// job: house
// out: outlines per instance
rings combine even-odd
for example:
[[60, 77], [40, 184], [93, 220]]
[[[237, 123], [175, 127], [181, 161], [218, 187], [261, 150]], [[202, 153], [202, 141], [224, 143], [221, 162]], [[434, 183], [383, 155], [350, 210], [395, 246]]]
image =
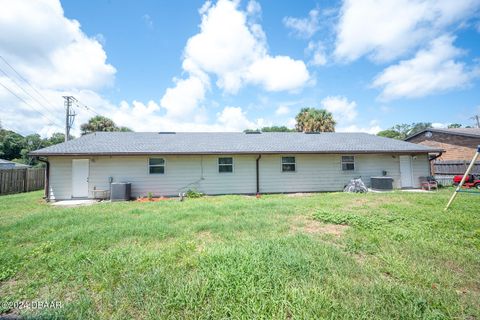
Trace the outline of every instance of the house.
[[439, 157], [438, 160], [443, 161], [457, 160], [464, 161], [470, 161], [475, 153], [479, 144], [480, 146], [480, 128], [463, 128], [437, 129], [429, 128], [408, 137], [404, 140], [409, 142], [423, 145], [439, 149], [444, 149], [446, 152]]
[[132, 197], [144, 196], [150, 193], [167, 196], [194, 189], [207, 194], [239, 194], [338, 191], [354, 177], [360, 177], [369, 185], [371, 176], [379, 176], [383, 173], [393, 178], [395, 188], [419, 187], [419, 177], [429, 175], [429, 153], [441, 153], [442, 149], [361, 133], [242, 133], [181, 133], [169, 132], [147, 133], [123, 132], [98, 132], [85, 135], [77, 139], [35, 151], [29, 154], [47, 162], [47, 196], [51, 200], [94, 197], [94, 190], [108, 190], [111, 182], [132, 182]]
[[0, 170], [5, 169], [23, 169], [31, 167], [28, 165], [18, 163], [3, 159], [0, 159]]
[[[431, 163], [432, 168], [431, 170], [437, 180], [443, 185], [452, 185], [454, 175], [463, 175], [477, 150], [477, 146], [480, 145], [480, 128], [460, 128], [438, 129], [430, 128], [410, 136], [405, 139], [406, 141], [430, 147], [444, 149], [446, 152], [435, 158]], [[477, 162], [473, 168], [472, 173], [480, 174], [480, 162]]]

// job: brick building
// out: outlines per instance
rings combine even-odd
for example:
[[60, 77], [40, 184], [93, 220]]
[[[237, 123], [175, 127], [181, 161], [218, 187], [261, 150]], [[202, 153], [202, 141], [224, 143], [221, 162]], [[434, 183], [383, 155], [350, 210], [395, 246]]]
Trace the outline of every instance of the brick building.
[[445, 161], [455, 160], [466, 161], [471, 160], [477, 149], [477, 146], [480, 145], [480, 128], [463, 128], [439, 129], [429, 128], [413, 135], [405, 139], [406, 141], [446, 150], [438, 160]]

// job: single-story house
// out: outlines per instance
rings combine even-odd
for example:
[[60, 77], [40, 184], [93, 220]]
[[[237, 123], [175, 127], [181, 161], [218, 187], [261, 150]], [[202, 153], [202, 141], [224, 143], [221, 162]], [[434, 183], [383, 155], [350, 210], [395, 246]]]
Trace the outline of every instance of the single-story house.
[[47, 163], [47, 197], [51, 200], [94, 197], [94, 190], [108, 190], [111, 182], [131, 182], [132, 197], [144, 196], [149, 194], [168, 196], [194, 189], [207, 194], [240, 194], [339, 191], [353, 178], [360, 177], [369, 185], [371, 176], [386, 175], [393, 178], [395, 188], [419, 188], [419, 177], [429, 175], [429, 153], [442, 153], [442, 149], [425, 146], [363, 133], [193, 133], [157, 132], [143, 133], [129, 132], [98, 132], [85, 135], [76, 139], [29, 153]]
[[410, 136], [405, 139], [406, 141], [431, 147], [438, 149], [443, 149], [447, 151], [436, 160], [440, 161], [451, 161], [455, 160], [464, 161], [470, 161], [476, 152], [478, 144], [480, 146], [480, 128], [460, 128], [438, 129], [430, 128], [421, 131]]
[[28, 165], [23, 164], [3, 159], [0, 159], [0, 169], [21, 169], [30, 168], [30, 166]]

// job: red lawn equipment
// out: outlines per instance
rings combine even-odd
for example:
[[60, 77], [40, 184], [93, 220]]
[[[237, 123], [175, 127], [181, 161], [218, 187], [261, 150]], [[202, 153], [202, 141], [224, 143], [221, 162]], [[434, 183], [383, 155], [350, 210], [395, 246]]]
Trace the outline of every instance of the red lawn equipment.
[[[480, 189], [480, 175], [472, 174], [467, 175], [467, 176], [463, 185], [463, 187], [468, 188], [475, 188]], [[463, 177], [462, 175], [455, 175], [453, 179], [453, 184], [454, 186], [458, 186], [460, 183]]]

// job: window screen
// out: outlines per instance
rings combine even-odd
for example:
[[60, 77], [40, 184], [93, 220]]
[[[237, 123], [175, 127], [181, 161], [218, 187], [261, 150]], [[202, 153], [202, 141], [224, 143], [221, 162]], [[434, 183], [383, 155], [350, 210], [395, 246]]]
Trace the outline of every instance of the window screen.
[[229, 173], [233, 172], [233, 158], [231, 157], [221, 157], [223, 158], [218, 158], [218, 167], [219, 173]]
[[342, 166], [342, 170], [345, 171], [351, 171], [355, 170], [355, 161], [354, 156], [342, 156], [342, 161], [341, 159]]
[[149, 161], [149, 173], [152, 174], [164, 174], [165, 172], [165, 160], [162, 158], [150, 158]]
[[296, 170], [296, 166], [295, 157], [282, 157], [282, 172], [295, 172]]

